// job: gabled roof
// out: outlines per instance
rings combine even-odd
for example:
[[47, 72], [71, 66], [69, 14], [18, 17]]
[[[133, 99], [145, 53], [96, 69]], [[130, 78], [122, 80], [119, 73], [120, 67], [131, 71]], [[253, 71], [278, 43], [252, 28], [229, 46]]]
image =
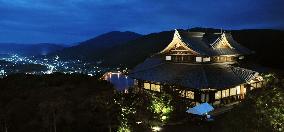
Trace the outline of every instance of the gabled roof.
[[187, 43], [183, 41], [182, 36], [181, 37], [179, 33], [176, 29], [174, 34], [173, 39], [169, 45], [159, 53], [163, 53], [167, 52], [173, 48], [177, 45], [178, 45], [186, 49], [194, 54], [199, 54], [198, 51], [193, 50]]
[[[251, 52], [250, 50], [244, 47], [235, 41], [230, 33], [206, 33], [206, 34], [202, 32], [192, 32], [181, 30], [180, 31], [176, 30], [174, 34], [173, 41], [162, 51], [159, 53], [164, 53], [172, 48], [176, 43], [180, 43], [182, 46], [186, 46], [189, 50], [197, 54], [208, 56], [229, 55], [235, 55], [250, 54]], [[221, 44], [225, 44], [230, 48], [219, 48], [217, 47]]]
[[223, 44], [224, 45], [228, 46], [230, 49], [234, 49], [234, 47], [232, 47], [232, 46], [228, 40], [227, 41], [226, 34], [224, 33], [222, 33], [221, 36], [220, 36], [212, 43], [209, 45], [214, 49], [218, 49], [219, 46]]
[[197, 89], [211, 88], [214, 89], [221, 89], [233, 87], [250, 81], [256, 77], [258, 73], [254, 71], [242, 68], [221, 64], [201, 64], [179, 63], [170, 63], [159, 59], [154, 57], [148, 59], [143, 63], [134, 68], [129, 75], [131, 77], [136, 79], [157, 82], [165, 83], [165, 84], [181, 86], [188, 88]]

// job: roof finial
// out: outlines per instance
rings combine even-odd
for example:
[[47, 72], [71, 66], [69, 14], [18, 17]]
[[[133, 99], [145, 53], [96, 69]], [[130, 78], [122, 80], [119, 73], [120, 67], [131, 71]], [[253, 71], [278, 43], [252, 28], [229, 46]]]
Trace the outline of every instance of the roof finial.
[[223, 29], [221, 27], [221, 35], [223, 33]]

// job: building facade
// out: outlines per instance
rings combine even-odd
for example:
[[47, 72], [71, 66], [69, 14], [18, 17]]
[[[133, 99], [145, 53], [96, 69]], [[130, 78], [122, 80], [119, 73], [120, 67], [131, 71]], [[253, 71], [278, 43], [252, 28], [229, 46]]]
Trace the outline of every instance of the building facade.
[[157, 92], [166, 91], [171, 91], [179, 94], [179, 96], [196, 104], [206, 102], [216, 105], [223, 104], [243, 99], [247, 91], [262, 87], [263, 83], [262, 78], [258, 72], [240, 67], [232, 66], [242, 60], [247, 55], [251, 54], [250, 50], [244, 47], [235, 41], [230, 33], [214, 33], [192, 32], [181, 30], [175, 30], [175, 32], [171, 43], [160, 52], [155, 54], [137, 66], [130, 72], [129, 76], [135, 80], [135, 87], [138, 91], [143, 90], [148, 90]]

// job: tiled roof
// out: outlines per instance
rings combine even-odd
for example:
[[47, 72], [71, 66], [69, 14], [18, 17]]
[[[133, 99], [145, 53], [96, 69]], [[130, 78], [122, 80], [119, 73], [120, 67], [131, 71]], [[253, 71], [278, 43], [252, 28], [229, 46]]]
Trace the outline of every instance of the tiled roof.
[[254, 71], [242, 68], [234, 67], [229, 65], [219, 64], [201, 64], [179, 63], [170, 63], [162, 61], [157, 58], [149, 58], [143, 63], [139, 65], [135, 68], [132, 71], [129, 75], [131, 77], [137, 79], [164, 83], [172, 85], [182, 86], [187, 88], [200, 89], [206, 88], [219, 89], [228, 88], [232, 87], [248, 82], [255, 77], [258, 73]]
[[[221, 55], [235, 55], [250, 54], [251, 52], [250, 50], [244, 47], [235, 41], [230, 33], [217, 34], [209, 33], [211, 34], [207, 33], [207, 34], [199, 32], [190, 32], [182, 30], [178, 31], [178, 32], [181, 37], [181, 40], [191, 49], [197, 52], [202, 55], [212, 56]], [[222, 39], [226, 39], [226, 42], [227, 40], [231, 47], [232, 48], [216, 48], [216, 46]]]

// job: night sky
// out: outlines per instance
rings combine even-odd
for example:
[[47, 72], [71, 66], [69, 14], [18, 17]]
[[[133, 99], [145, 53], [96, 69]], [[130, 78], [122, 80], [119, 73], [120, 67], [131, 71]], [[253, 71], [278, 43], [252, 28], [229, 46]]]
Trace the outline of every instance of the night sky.
[[106, 32], [117, 30], [122, 31], [130, 31], [145, 34], [178, 28], [209, 27], [231, 29], [262, 28], [284, 29], [284, 0], [0, 0], [0, 42], [33, 43], [47, 42], [52, 43], [63, 43], [68, 44], [78, 42]]

